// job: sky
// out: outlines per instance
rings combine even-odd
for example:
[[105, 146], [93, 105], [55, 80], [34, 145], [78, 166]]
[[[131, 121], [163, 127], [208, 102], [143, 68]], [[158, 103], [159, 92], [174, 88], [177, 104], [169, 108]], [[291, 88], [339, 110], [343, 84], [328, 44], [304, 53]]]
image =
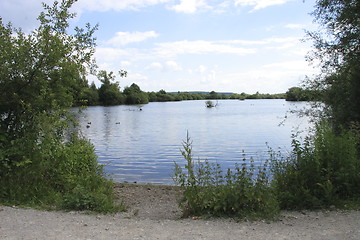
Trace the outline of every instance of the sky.
[[[127, 78], [116, 77], [122, 89], [135, 83], [144, 91], [158, 91], [162, 89], [167, 92], [188, 91], [207, 91], [244, 93], [285, 93], [290, 87], [298, 86], [305, 77], [317, 72], [304, 58], [311, 49], [313, 43], [301, 41], [305, 36], [305, 30], [317, 30], [310, 13], [314, 10], [315, 0], [143, 0], [79, 0], [70, 10], [77, 13], [77, 17], [71, 21], [71, 26], [84, 27], [86, 23], [99, 24], [99, 29], [96, 33], [97, 43], [95, 58], [100, 69], [116, 73], [121, 69], [128, 71]], [[52, 4], [54, 0], [0, 0], [0, 15], [5, 23], [12, 22], [15, 27], [21, 27], [26, 33], [38, 26], [37, 17], [43, 9], [41, 2]], [[89, 76], [89, 82], [94, 81], [98, 87], [101, 83], [93, 76]]]

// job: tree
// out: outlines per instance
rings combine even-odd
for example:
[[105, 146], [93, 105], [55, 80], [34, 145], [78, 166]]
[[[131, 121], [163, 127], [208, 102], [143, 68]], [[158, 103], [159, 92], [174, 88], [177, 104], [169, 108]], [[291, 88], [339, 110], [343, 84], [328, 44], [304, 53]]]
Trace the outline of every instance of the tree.
[[156, 101], [160, 102], [173, 101], [175, 100], [174, 95], [166, 93], [166, 91], [162, 89], [160, 90], [156, 93]]
[[130, 87], [126, 87], [123, 92], [127, 95], [133, 93], [140, 93], [142, 92], [140, 88], [137, 84], [133, 83], [132, 84]]
[[126, 87], [123, 92], [124, 93], [126, 97], [125, 102], [127, 104], [145, 104], [149, 102], [149, 97], [147, 93], [143, 92], [137, 84], [133, 83], [130, 87]]
[[[44, 4], [47, 13], [42, 12], [39, 18], [40, 22], [38, 29], [27, 35], [18, 29], [13, 29], [10, 24], [5, 26], [0, 19], [0, 54], [1, 58], [0, 73], [0, 87], [1, 91], [0, 102], [0, 114], [1, 118], [0, 127], [1, 136], [7, 139], [7, 143], [2, 143], [6, 146], [13, 140], [18, 140], [24, 137], [30, 137], [32, 132], [33, 144], [43, 132], [40, 119], [54, 117], [64, 109], [70, 107], [74, 101], [74, 89], [79, 88], [79, 82], [85, 78], [85, 67], [91, 65], [91, 57], [94, 51], [95, 44], [92, 35], [96, 29], [87, 24], [87, 30], [76, 28], [73, 36], [67, 34], [68, 24], [66, 20], [75, 16], [68, 12], [68, 8], [73, 4], [74, 0], [63, 1], [61, 5], [56, 1], [52, 7]], [[29, 152], [25, 150], [24, 154], [19, 152], [16, 163], [23, 162]]]
[[209, 99], [218, 99], [219, 97], [219, 96], [215, 91], [211, 91], [206, 98]]
[[85, 105], [90, 106], [97, 105], [99, 101], [99, 95], [98, 90], [94, 82], [92, 82], [90, 86], [84, 89], [82, 94], [81, 105]]
[[119, 85], [117, 82], [113, 82], [111, 81], [115, 81], [115, 75], [113, 75], [113, 72], [108, 73], [104, 70], [100, 70], [98, 74], [98, 79], [103, 83], [99, 89], [99, 100], [102, 105], [118, 105], [124, 103], [124, 96], [121, 94]]
[[335, 128], [351, 126], [354, 123], [360, 123], [360, 47], [360, 2], [357, 0], [318, 0], [316, 4], [316, 10], [312, 13], [316, 21], [324, 27], [318, 32], [308, 32], [308, 36], [313, 41], [315, 50], [308, 55], [308, 60], [312, 62], [318, 61], [321, 68], [321, 72], [318, 76], [307, 83], [309, 88], [323, 93], [323, 100], [326, 105], [324, 113], [331, 121]]
[[[5, 201], [19, 203], [31, 203], [38, 202], [42, 204], [51, 201], [50, 205], [72, 206], [79, 209], [102, 208], [98, 203], [102, 201], [102, 206], [108, 205], [111, 194], [111, 188], [107, 185], [100, 166], [98, 166], [93, 147], [89, 142], [79, 137], [74, 131], [70, 132], [73, 121], [69, 108], [77, 101], [77, 97], [84, 86], [84, 80], [86, 76], [86, 69], [95, 67], [92, 58], [95, 49], [95, 39], [93, 35], [98, 26], [92, 27], [88, 23], [85, 29], [76, 27], [70, 35], [68, 21], [76, 15], [68, 11], [76, 0], [62, 0], [61, 2], [55, 1], [52, 6], [43, 4], [45, 11], [41, 13], [38, 19], [40, 23], [39, 27], [27, 35], [19, 29], [14, 29], [11, 24], [4, 25], [0, 17], [0, 173], [0, 202]], [[100, 195], [96, 195], [95, 191], [100, 191]]]
[[[308, 55], [308, 60], [314, 63], [318, 61], [321, 73], [306, 83], [312, 94], [316, 95], [322, 99], [321, 107], [325, 104], [324, 111], [318, 111], [314, 114], [323, 113], [318, 122], [312, 136], [306, 138], [302, 145], [299, 140], [293, 139], [293, 151], [291, 155], [285, 162], [283, 158], [275, 164], [274, 172], [275, 190], [283, 208], [297, 208], [301, 207], [314, 208], [335, 205], [342, 205], [350, 200], [359, 201], [359, 165], [360, 135], [356, 128], [360, 122], [359, 108], [360, 88], [360, 2], [356, 0], [317, 0], [316, 9], [313, 13], [315, 19], [323, 28], [316, 32], [309, 32], [308, 36], [313, 40], [315, 50]], [[300, 89], [292, 89], [293, 93]]]
[[291, 87], [286, 93], [286, 101], [311, 101], [320, 99], [320, 93], [318, 92], [312, 91], [308, 89], [304, 89], [299, 87]]

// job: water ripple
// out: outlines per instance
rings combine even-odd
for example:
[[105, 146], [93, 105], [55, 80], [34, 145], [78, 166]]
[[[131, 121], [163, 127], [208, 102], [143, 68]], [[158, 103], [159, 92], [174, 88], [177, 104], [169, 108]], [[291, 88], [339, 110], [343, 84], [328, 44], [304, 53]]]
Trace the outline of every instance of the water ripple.
[[[105, 165], [105, 169], [115, 181], [141, 182], [171, 184], [171, 177], [174, 167], [174, 161], [183, 165], [185, 161], [181, 155], [182, 143], [188, 131], [193, 142], [193, 154], [195, 159], [207, 160], [214, 162], [221, 163], [224, 168], [233, 168], [236, 162], [241, 163], [244, 157], [249, 160], [253, 159], [256, 164], [261, 164], [267, 157], [268, 148], [266, 143], [275, 150], [289, 151], [290, 147], [292, 130], [299, 125], [299, 119], [294, 116], [288, 117], [285, 125], [278, 126], [288, 110], [295, 106], [304, 105], [306, 103], [290, 103], [283, 100], [225, 100], [220, 102], [219, 107], [212, 109], [207, 109], [203, 101], [190, 101], [163, 103], [150, 103], [143, 106], [140, 112], [137, 106], [90, 107], [84, 111], [86, 115], [79, 118], [82, 133], [93, 143], [100, 163]], [[307, 121], [300, 121], [303, 125], [301, 128], [308, 127]], [[91, 128], [86, 128], [86, 122], [91, 122]]]

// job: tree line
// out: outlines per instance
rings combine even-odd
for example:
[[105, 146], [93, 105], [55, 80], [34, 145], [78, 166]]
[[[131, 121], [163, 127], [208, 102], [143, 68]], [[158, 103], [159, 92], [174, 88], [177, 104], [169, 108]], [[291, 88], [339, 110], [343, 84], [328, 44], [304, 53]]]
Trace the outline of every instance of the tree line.
[[102, 70], [97, 75], [102, 84], [98, 89], [93, 81], [90, 85], [84, 83], [83, 88], [79, 91], [76, 92], [76, 100], [74, 103], [75, 106], [90, 106], [101, 105], [103, 106], [129, 104], [146, 104], [150, 102], [166, 102], [173, 101], [194, 100], [217, 99], [236, 99], [240, 100], [249, 99], [283, 99], [287, 98], [287, 94], [283, 93], [275, 94], [270, 94], [268, 93], [264, 94], [257, 92], [255, 94], [239, 93], [230, 93], [226, 94], [213, 91], [208, 93], [204, 92], [173, 92], [169, 93], [162, 89], [157, 92], [144, 92], [136, 83], [132, 83], [130, 86], [126, 86], [122, 91], [118, 82], [115, 81], [115, 76], [113, 72], [108, 73]]

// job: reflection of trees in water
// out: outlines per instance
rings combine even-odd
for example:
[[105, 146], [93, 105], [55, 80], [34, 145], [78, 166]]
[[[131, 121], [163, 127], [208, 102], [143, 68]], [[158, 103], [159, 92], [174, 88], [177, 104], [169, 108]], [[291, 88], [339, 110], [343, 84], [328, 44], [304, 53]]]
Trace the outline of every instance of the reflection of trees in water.
[[136, 106], [131, 106], [128, 108], [124, 109], [118, 106], [102, 107], [102, 113], [98, 115], [100, 121], [98, 121], [99, 126], [99, 130], [98, 134], [102, 135], [101, 139], [102, 143], [101, 144], [105, 146], [106, 150], [113, 147], [114, 143], [114, 138], [118, 138], [116, 144], [117, 145], [126, 145], [127, 139], [131, 139], [132, 141], [139, 136], [141, 122], [139, 116], [141, 110], [142, 112], [142, 105], [138, 105]]
[[114, 112], [112, 109], [114, 107], [103, 107], [102, 110], [103, 112], [102, 117], [103, 115], [103, 120], [101, 124], [102, 125], [103, 125], [104, 132], [103, 130], [104, 138], [103, 144], [106, 146], [106, 150], [108, 150], [109, 145], [110, 141], [111, 131], [112, 128], [111, 123], [111, 119], [113, 118]]

